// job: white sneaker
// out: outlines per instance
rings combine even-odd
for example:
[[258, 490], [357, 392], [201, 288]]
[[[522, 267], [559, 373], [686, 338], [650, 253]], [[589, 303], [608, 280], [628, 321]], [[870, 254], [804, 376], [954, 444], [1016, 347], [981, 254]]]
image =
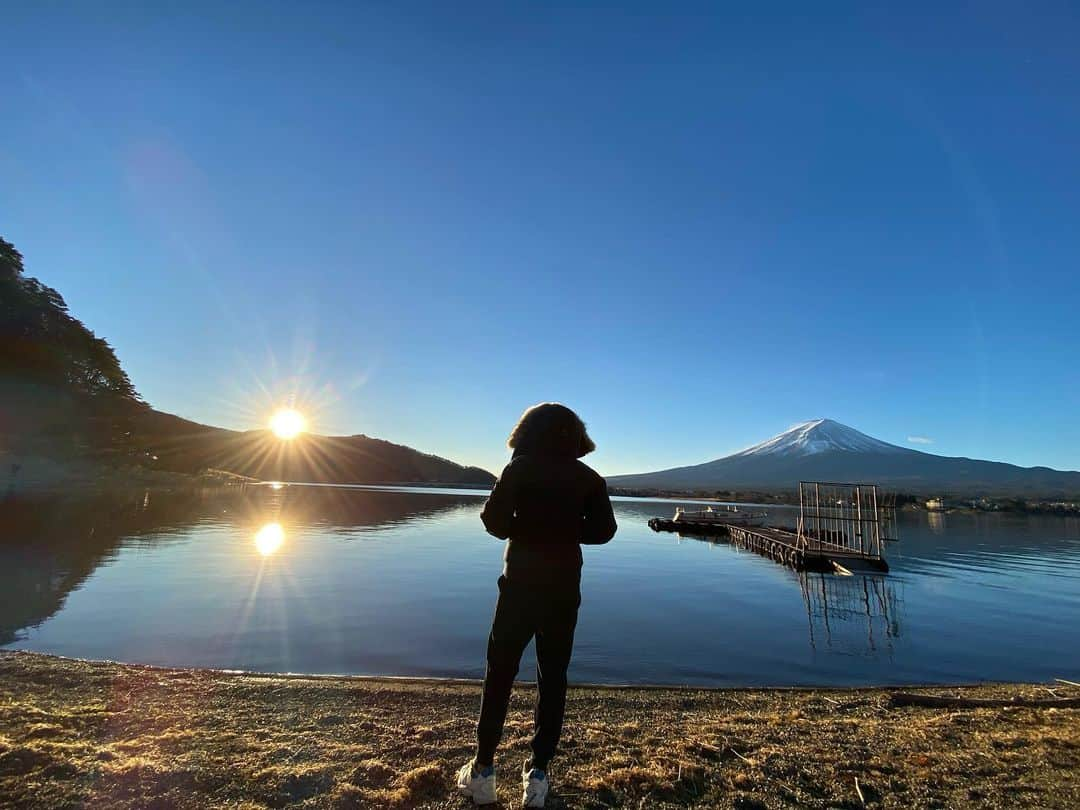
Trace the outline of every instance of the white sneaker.
[[544, 808], [550, 784], [545, 772], [537, 768], [530, 769], [527, 763], [522, 772], [523, 794], [522, 805], [527, 808]]
[[497, 802], [495, 771], [493, 765], [481, 770], [476, 766], [475, 759], [472, 759], [457, 772], [457, 788], [464, 795], [473, 799], [474, 804], [479, 805], [493, 804]]

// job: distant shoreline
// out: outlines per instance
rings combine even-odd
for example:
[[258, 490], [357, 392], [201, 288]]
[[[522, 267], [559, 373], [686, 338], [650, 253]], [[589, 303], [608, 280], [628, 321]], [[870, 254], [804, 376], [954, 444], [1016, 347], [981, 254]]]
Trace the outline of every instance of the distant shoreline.
[[448, 488], [489, 491], [491, 486], [475, 483], [432, 482], [279, 482], [260, 479], [220, 469], [209, 469], [196, 473], [173, 472], [136, 466], [113, 466], [92, 458], [61, 459], [39, 455], [16, 455], [0, 453], [0, 496], [15, 496], [88, 493], [127, 489], [188, 489], [194, 487], [213, 487], [249, 484], [270, 485], [277, 483], [303, 486], [409, 488], [437, 489]]
[[[438, 489], [457, 489], [490, 492], [490, 485], [480, 483], [423, 481], [419, 482], [384, 481], [314, 482], [265, 480], [220, 469], [209, 469], [196, 473], [175, 472], [132, 465], [111, 465], [93, 457], [57, 458], [53, 456], [0, 453], [0, 497], [70, 493], [87, 493], [134, 488], [169, 490], [249, 484], [281, 484], [306, 486]], [[952, 502], [942, 509], [927, 509], [922, 496], [901, 493], [897, 498], [898, 509], [944, 515], [951, 514], [1007, 513], [1072, 517], [1080, 515], [1080, 502], [1005, 496]], [[776, 492], [727, 490], [713, 492], [660, 490], [609, 486], [611, 496], [639, 500], [644, 499], [669, 502], [731, 503], [764, 507], [775, 506], [798, 506], [798, 493], [785, 491]]]
[[[1027, 496], [998, 496], [949, 500], [944, 509], [928, 508], [925, 504], [931, 497], [907, 493], [896, 493], [896, 508], [908, 511], [920, 511], [932, 514], [962, 513], [967, 514], [992, 513], [1006, 513], [1052, 515], [1071, 517], [1080, 516], [1080, 497], [1076, 500]], [[652, 498], [676, 501], [687, 500], [715, 503], [733, 503], [767, 507], [771, 505], [782, 506], [799, 506], [797, 491], [784, 491], [770, 492], [750, 490], [691, 491], [658, 490], [643, 488], [609, 487], [610, 495], [632, 498]]]
[[113, 466], [91, 458], [58, 459], [46, 456], [0, 454], [0, 492], [10, 496], [92, 492], [131, 488], [174, 489], [251, 482], [256, 480], [223, 471], [211, 471], [195, 474], [155, 470], [134, 466]]

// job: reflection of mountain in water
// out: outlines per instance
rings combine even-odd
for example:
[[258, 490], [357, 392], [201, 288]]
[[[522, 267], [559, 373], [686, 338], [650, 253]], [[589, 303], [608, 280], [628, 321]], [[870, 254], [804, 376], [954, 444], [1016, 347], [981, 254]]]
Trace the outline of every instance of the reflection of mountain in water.
[[69, 592], [79, 587], [94, 570], [118, 548], [123, 538], [188, 525], [190, 514], [203, 514], [222, 495], [222, 490], [208, 489], [158, 495], [145, 492], [121, 494], [113, 493], [75, 498], [62, 496], [10, 497], [0, 502], [0, 645], [14, 641], [18, 630], [39, 624], [59, 610]]
[[303, 486], [290, 485], [279, 489], [257, 486], [244, 488], [236, 507], [256, 520], [263, 519], [272, 511], [275, 516], [294, 524], [316, 524], [330, 529], [351, 530], [359, 528], [376, 528], [431, 518], [442, 513], [462, 508], [480, 509], [481, 497], [462, 494], [359, 489], [344, 487]]
[[17, 640], [20, 630], [37, 626], [60, 610], [68, 594], [81, 586], [98, 567], [112, 558], [125, 540], [152, 543], [170, 542], [194, 524], [210, 521], [236, 526], [238, 531], [247, 531], [271, 517], [294, 523], [318, 524], [329, 529], [373, 528], [429, 518], [454, 509], [479, 508], [480, 498], [465, 495], [413, 493], [320, 487], [285, 487], [277, 491], [263, 485], [164, 492], [113, 493], [84, 496], [13, 497], [0, 501], [0, 646]]
[[897, 596], [896, 583], [887, 577], [858, 575], [848, 576], [803, 572], [798, 575], [807, 613], [810, 645], [816, 649], [820, 644], [831, 651], [857, 655], [874, 655], [884, 650], [891, 652], [893, 640], [901, 636], [902, 600]]

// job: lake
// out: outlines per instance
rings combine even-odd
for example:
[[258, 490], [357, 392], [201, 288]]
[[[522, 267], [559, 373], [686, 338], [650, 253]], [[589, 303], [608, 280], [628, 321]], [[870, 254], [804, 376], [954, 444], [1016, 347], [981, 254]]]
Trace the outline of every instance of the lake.
[[[306, 486], [247, 486], [174, 493], [148, 492], [88, 497], [11, 497], [0, 503], [0, 647], [125, 662], [283, 672], [482, 677], [486, 637], [494, 605], [503, 544], [483, 532], [478, 515], [485, 493], [459, 490]], [[577, 682], [719, 685], [820, 685], [1080, 679], [1080, 520], [1048, 516], [902, 512], [899, 543], [888, 546], [892, 572], [886, 576], [800, 574], [723, 543], [652, 532], [645, 523], [652, 516], [670, 516], [677, 502], [621, 499], [615, 502], [620, 531], [610, 545], [584, 548], [583, 598], [571, 676]], [[793, 525], [798, 509], [769, 506], [770, 523]], [[532, 678], [531, 650], [521, 675]]]

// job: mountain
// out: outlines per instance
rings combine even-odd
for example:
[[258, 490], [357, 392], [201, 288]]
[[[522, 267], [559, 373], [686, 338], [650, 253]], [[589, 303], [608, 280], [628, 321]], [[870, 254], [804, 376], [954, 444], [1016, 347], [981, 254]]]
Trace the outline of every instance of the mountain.
[[611, 487], [676, 490], [793, 490], [800, 480], [840, 481], [863, 481], [906, 492], [932, 494], [944, 492], [955, 494], [1074, 496], [1080, 492], [1080, 472], [1058, 471], [1043, 467], [1026, 468], [1004, 463], [940, 456], [890, 444], [827, 418], [798, 424], [780, 434], [737, 453], [705, 463], [653, 472], [608, 477]]
[[285, 443], [266, 431], [239, 432], [206, 426], [152, 409], [141, 399], [110, 345], [72, 315], [60, 292], [26, 275], [22, 255], [12, 244], [0, 237], [0, 457], [14, 484], [16, 474], [36, 482], [70, 480], [79, 460], [83, 474], [105, 473], [102, 464], [136, 466], [191, 474], [210, 467], [264, 479], [333, 483], [403, 482], [492, 485], [493, 474], [389, 442], [361, 435], [342, 437], [304, 435]]
[[425, 483], [491, 485], [496, 477], [481, 468], [463, 466], [449, 460], [401, 445], [363, 435], [336, 437], [303, 434], [289, 441], [280, 440], [267, 430], [235, 431], [203, 425], [152, 409], [147, 409], [135, 419], [134, 440], [146, 454], [147, 464], [153, 468], [177, 472], [192, 473], [209, 468], [224, 470], [261, 479], [319, 483]]
[[737, 453], [733, 457], [776, 456], [808, 456], [837, 451], [857, 453], [892, 454], [909, 452], [907, 449], [881, 441], [829, 419], [820, 419], [798, 424], [780, 434]]

